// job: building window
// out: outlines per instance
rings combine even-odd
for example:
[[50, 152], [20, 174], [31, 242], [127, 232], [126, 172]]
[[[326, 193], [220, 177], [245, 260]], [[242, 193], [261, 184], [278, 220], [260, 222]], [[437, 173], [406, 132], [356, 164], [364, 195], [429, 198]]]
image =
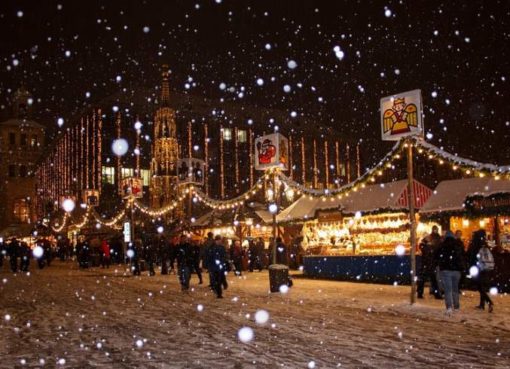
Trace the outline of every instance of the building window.
[[31, 139], [30, 146], [33, 147], [37, 147], [38, 145], [38, 137], [35, 135], [33, 135]]
[[121, 168], [121, 178], [133, 177], [134, 175], [134, 169], [132, 168]]
[[242, 143], [246, 143], [247, 141], [247, 131], [245, 130], [238, 130], [237, 135], [238, 142]]
[[140, 171], [141, 177], [143, 181], [143, 186], [149, 186], [150, 184], [150, 170], [145, 169], [141, 169]]
[[8, 173], [9, 177], [15, 177], [16, 175], [16, 166], [14, 165], [9, 165], [8, 169]]
[[13, 146], [16, 145], [16, 134], [12, 132], [10, 132], [9, 135], [9, 145]]
[[102, 169], [102, 180], [103, 184], [114, 184], [115, 182], [115, 168], [113, 167], [109, 167], [103, 166]]
[[22, 177], [27, 177], [27, 167], [25, 165], [21, 165], [19, 171], [19, 176]]
[[16, 220], [23, 223], [28, 223], [29, 221], [29, 206], [28, 202], [24, 199], [16, 199], [14, 203], [13, 215]]
[[232, 129], [228, 128], [224, 128], [223, 131], [223, 140], [227, 141], [231, 141], [232, 139]]
[[21, 134], [20, 137], [20, 145], [22, 146], [26, 146], [27, 144], [27, 135], [25, 134]]

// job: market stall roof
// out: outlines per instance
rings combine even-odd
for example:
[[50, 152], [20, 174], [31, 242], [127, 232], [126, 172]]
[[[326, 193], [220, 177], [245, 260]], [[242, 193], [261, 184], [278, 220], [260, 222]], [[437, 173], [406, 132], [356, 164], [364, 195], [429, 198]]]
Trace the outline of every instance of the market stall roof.
[[236, 219], [241, 221], [247, 218], [253, 218], [255, 223], [259, 222], [268, 223], [272, 221], [272, 216], [268, 211], [263, 209], [263, 205], [255, 204], [251, 207], [247, 205], [240, 209], [233, 209], [213, 210], [201, 216], [193, 223], [193, 227], [204, 227], [228, 225], [232, 225]]
[[510, 181], [504, 180], [496, 180], [489, 178], [465, 178], [467, 179], [449, 180], [440, 182], [433, 193], [420, 211], [420, 213], [433, 213], [459, 211], [463, 211], [465, 207], [465, 202], [468, 197], [476, 195], [488, 196], [500, 193], [510, 193]]
[[[344, 197], [341, 199], [333, 198], [333, 201], [328, 200], [324, 201], [319, 198], [302, 197], [280, 213], [277, 218], [278, 222], [285, 222], [312, 219], [316, 217], [318, 211], [325, 210], [338, 210], [345, 214], [353, 214], [357, 212], [375, 212], [381, 210], [387, 210], [394, 211], [407, 209], [408, 205], [407, 192], [407, 179], [393, 182], [380, 184], [370, 185], [355, 192], [351, 192], [348, 197]], [[416, 200], [416, 207], [420, 208], [432, 193], [432, 190], [417, 181], [414, 181], [414, 188]]]
[[[372, 213], [381, 210], [395, 211], [408, 209], [408, 181], [406, 179], [393, 182], [370, 185], [356, 192], [351, 192], [348, 197], [343, 198], [340, 202], [342, 207], [343, 214], [353, 214], [357, 212], [368, 212]], [[416, 180], [414, 182], [415, 204], [415, 208], [421, 208], [426, 201], [432, 194], [432, 190]]]
[[24, 223], [22, 224], [12, 224], [0, 231], [0, 237], [6, 238], [13, 237], [26, 237], [31, 235], [34, 228], [34, 224], [28, 224]]

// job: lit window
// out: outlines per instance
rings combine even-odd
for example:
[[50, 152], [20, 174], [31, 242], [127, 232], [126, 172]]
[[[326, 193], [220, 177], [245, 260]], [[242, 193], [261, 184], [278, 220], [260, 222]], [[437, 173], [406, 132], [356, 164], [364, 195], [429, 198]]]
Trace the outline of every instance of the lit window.
[[38, 144], [38, 138], [35, 134], [34, 136], [32, 136], [30, 144], [31, 147], [36, 147]]
[[143, 181], [143, 186], [149, 186], [150, 184], [150, 170], [145, 169], [141, 169], [140, 171], [141, 173], [141, 177]]
[[28, 202], [24, 199], [16, 199], [14, 203], [13, 215], [16, 220], [23, 223], [27, 223], [29, 220], [29, 209]]
[[121, 178], [133, 177], [134, 175], [134, 169], [132, 168], [121, 168]]
[[247, 131], [245, 130], [238, 130], [238, 134], [237, 136], [238, 142], [243, 143], [247, 142]]
[[224, 128], [223, 131], [223, 139], [226, 141], [231, 141], [232, 139], [232, 130], [229, 128]]
[[115, 168], [113, 167], [109, 167], [103, 166], [102, 169], [102, 179], [103, 183], [108, 184], [114, 184], [115, 182]]

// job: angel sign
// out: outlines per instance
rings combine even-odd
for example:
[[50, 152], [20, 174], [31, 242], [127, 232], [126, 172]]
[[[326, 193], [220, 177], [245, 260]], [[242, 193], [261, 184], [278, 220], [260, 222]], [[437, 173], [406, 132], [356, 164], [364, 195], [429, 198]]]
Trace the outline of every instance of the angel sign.
[[382, 136], [383, 140], [397, 140], [404, 136], [415, 135], [419, 135], [423, 131], [421, 115], [421, 94], [420, 90], [415, 90], [409, 92], [381, 99], [382, 129]]

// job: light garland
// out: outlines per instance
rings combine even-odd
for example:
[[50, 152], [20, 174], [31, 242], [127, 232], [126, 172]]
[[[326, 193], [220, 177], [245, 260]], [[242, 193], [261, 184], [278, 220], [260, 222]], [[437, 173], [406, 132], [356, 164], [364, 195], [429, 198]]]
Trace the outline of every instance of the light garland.
[[336, 189], [328, 189], [320, 190], [306, 187], [303, 185], [298, 183], [286, 176], [280, 171], [277, 176], [288, 186], [294, 189], [298, 195], [301, 194], [307, 195], [313, 197], [321, 197], [324, 202], [327, 197], [331, 197], [332, 200], [334, 196], [348, 196], [349, 192], [356, 191], [360, 188], [365, 187], [367, 182], [375, 182], [376, 175], [381, 177], [384, 171], [392, 167], [392, 161], [400, 159], [400, 152], [404, 146], [404, 141], [400, 140], [394, 146], [377, 165], [363, 174], [354, 181]]
[[205, 193], [200, 190], [193, 188], [193, 187], [189, 189], [193, 192], [195, 198], [203, 203], [207, 206], [214, 209], [232, 209], [243, 205], [245, 201], [249, 200], [259, 192], [263, 187], [263, 180], [267, 175], [258, 179], [254, 186], [244, 193], [238, 196], [231, 199], [225, 200], [218, 200], [208, 197]]
[[444, 164], [444, 162], [448, 162], [454, 171], [458, 171], [468, 175], [474, 175], [482, 178], [486, 176], [491, 176], [495, 179], [498, 180], [506, 176], [510, 180], [510, 166], [499, 166], [492, 164], [482, 163], [460, 157], [449, 153], [420, 138], [413, 138], [413, 142], [418, 149], [418, 153], [426, 155], [430, 159], [437, 159], [440, 165]]
[[183, 200], [186, 199], [186, 195], [189, 191], [185, 191], [185, 195], [181, 195], [175, 200], [163, 207], [156, 210], [154, 210], [140, 203], [136, 199], [133, 203], [134, 206], [144, 214], [154, 218], [160, 217], [176, 209]]
[[112, 228], [117, 228], [115, 227], [124, 217], [127, 209], [131, 206], [129, 202], [126, 202], [126, 204], [122, 210], [115, 216], [110, 220], [109, 221], [103, 220], [99, 214], [94, 210], [92, 211], [92, 215], [97, 223], [102, 224], [100, 225]]

